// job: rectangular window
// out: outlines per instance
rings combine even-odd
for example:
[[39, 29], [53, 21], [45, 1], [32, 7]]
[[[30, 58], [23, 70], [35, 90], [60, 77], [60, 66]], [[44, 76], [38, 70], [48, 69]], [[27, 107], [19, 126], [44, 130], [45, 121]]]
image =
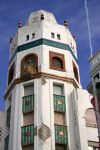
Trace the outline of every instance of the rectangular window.
[[61, 39], [60, 34], [57, 34], [57, 39], [60, 40]]
[[11, 110], [11, 106], [10, 106], [7, 111], [7, 115], [6, 122], [7, 127], [10, 127], [10, 122]]
[[51, 38], [54, 38], [54, 33], [52, 32], [51, 34]]
[[26, 41], [29, 40], [29, 35], [26, 35]]
[[8, 150], [9, 144], [9, 134], [5, 139], [5, 143], [4, 150]]
[[78, 70], [75, 64], [73, 62], [73, 70], [75, 79], [79, 82]]
[[66, 147], [66, 145], [60, 144], [56, 144], [55, 146], [55, 150], [67, 150]]
[[63, 95], [63, 85], [58, 85], [54, 84], [53, 87], [53, 94], [58, 95]]
[[24, 96], [33, 95], [34, 93], [34, 84], [29, 84], [31, 85], [24, 86]]
[[35, 38], [35, 33], [32, 33], [32, 39]]
[[15, 64], [13, 63], [9, 70], [8, 81], [8, 86], [10, 84], [14, 77], [15, 68]]
[[32, 84], [30, 85], [24, 86], [24, 96], [22, 98], [22, 112], [25, 113], [30, 113], [34, 111], [34, 85]]

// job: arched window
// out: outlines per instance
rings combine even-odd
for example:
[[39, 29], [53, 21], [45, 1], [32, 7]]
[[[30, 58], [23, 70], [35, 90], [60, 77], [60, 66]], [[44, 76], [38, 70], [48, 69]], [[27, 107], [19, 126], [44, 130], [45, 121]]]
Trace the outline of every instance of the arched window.
[[50, 69], [58, 70], [61, 71], [65, 71], [65, 62], [64, 55], [60, 53], [52, 52], [50, 50], [49, 54], [50, 58]]
[[60, 69], [63, 69], [63, 64], [62, 59], [61, 59], [58, 57], [53, 57], [52, 59], [52, 63], [53, 67], [56, 67]]
[[22, 61], [21, 64], [21, 77], [24, 77], [27, 78], [25, 77], [29, 78], [33, 76], [34, 76], [34, 73], [35, 75], [38, 71], [38, 58], [36, 54], [32, 54], [25, 56]]

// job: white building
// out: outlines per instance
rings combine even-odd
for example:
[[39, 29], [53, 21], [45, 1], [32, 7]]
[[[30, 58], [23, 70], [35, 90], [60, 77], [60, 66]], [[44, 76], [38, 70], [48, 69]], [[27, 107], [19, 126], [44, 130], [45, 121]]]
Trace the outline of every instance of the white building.
[[80, 78], [79, 69], [77, 62], [77, 51], [75, 39], [71, 34], [68, 28], [67, 22], [65, 20], [63, 25], [58, 24], [55, 18], [51, 13], [41, 10], [36, 12], [35, 12], [30, 15], [26, 25], [23, 28], [20, 21], [18, 27], [18, 31], [15, 36], [11, 39], [10, 43], [10, 56], [8, 72], [8, 83], [5, 95], [5, 109], [7, 113], [6, 117], [7, 121], [5, 131], [6, 131], [5, 140], [5, 150], [60, 150], [98, 150], [98, 138], [97, 127], [93, 109], [91, 102], [90, 104], [91, 95], [87, 91], [82, 89], [80, 82]]

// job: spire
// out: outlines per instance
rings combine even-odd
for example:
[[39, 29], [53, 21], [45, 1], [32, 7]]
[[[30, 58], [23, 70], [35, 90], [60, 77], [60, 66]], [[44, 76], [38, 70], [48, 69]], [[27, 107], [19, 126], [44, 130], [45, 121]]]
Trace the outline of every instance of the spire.
[[67, 28], [68, 24], [68, 23], [65, 19], [64, 22], [64, 26], [66, 26]]
[[18, 28], [21, 28], [22, 27], [22, 23], [19, 19], [18, 24]]
[[77, 39], [76, 36], [73, 35], [73, 39], [76, 40]]

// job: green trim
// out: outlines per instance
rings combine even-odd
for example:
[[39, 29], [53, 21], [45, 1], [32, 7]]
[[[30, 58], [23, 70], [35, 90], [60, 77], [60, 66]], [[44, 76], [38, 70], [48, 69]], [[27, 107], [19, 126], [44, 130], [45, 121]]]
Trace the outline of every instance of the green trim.
[[65, 96], [57, 95], [54, 94], [53, 96], [54, 106], [54, 111], [63, 112], [67, 111], [66, 110], [65, 103]]
[[34, 111], [34, 95], [30, 95], [22, 97], [22, 112], [25, 113], [31, 112]]
[[35, 143], [34, 142], [34, 125], [32, 124], [33, 125], [29, 125], [21, 127], [21, 144], [23, 145], [27, 145]]
[[77, 60], [77, 59], [73, 52], [69, 46], [70, 45], [66, 44], [54, 41], [46, 39], [38, 39], [40, 40], [33, 41], [29, 43], [18, 46], [11, 58], [9, 64], [11, 63], [15, 56], [17, 52], [19, 52], [32, 48], [40, 45], [44, 45], [51, 46], [56, 48], [60, 48], [61, 49], [70, 51], [76, 62]]
[[[66, 127], [62, 125], [55, 125], [55, 142], [61, 144], [68, 144], [68, 140], [67, 127]], [[62, 132], [63, 135], [61, 135]]]

